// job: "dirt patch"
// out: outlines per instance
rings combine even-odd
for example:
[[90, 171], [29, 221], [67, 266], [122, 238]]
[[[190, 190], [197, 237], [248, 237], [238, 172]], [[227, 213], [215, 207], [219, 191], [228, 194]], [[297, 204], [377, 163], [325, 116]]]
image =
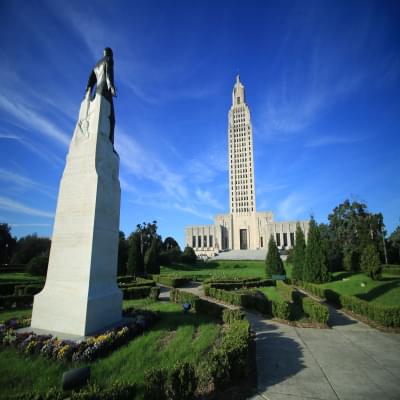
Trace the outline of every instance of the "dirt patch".
[[163, 336], [159, 342], [159, 350], [161, 350], [166, 347], [175, 336], [177, 332], [176, 330], [168, 332], [164, 337]]

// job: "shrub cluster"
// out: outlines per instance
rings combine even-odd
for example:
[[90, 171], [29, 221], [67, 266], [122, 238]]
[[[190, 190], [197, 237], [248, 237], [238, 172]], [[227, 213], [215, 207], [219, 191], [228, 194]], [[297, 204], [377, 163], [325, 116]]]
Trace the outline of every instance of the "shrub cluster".
[[25, 295], [34, 295], [38, 293], [43, 289], [44, 285], [42, 284], [31, 284], [29, 285], [16, 285], [14, 291], [14, 295], [18, 296]]
[[291, 308], [290, 303], [286, 302], [279, 302], [271, 301], [272, 307], [272, 315], [276, 318], [284, 320], [291, 320], [292, 318]]
[[400, 266], [397, 266], [383, 265], [382, 272], [387, 274], [396, 275], [400, 275]]
[[122, 287], [121, 289], [123, 293], [123, 298], [124, 300], [145, 298], [150, 296], [153, 288], [155, 287], [151, 286], [145, 286], [141, 287], [133, 286], [130, 286], [126, 287]]
[[193, 365], [187, 362], [177, 362], [169, 372], [163, 368], [151, 368], [145, 372], [145, 400], [173, 400], [177, 399], [184, 400], [192, 400], [197, 386], [197, 378], [195, 369]]
[[74, 400], [129, 400], [133, 399], [136, 393], [136, 384], [120, 382], [116, 381], [107, 388], [102, 388], [97, 385], [89, 385], [83, 389], [77, 392], [76, 391], [68, 392], [62, 392], [54, 388], [49, 389], [47, 392], [40, 394], [30, 392], [17, 395], [11, 397], [10, 400], [61, 400], [65, 399]]
[[326, 305], [320, 303], [308, 297], [302, 298], [302, 305], [304, 313], [313, 321], [323, 324], [326, 324], [329, 318], [329, 311]]
[[24, 284], [22, 285], [21, 282], [1, 282], [0, 285], [0, 296], [12, 295], [16, 294], [15, 291], [16, 286], [22, 286], [34, 285], [37, 282], [33, 281], [28, 281], [30, 282], [24, 282]]
[[302, 282], [299, 283], [305, 290], [338, 306], [365, 317], [382, 325], [388, 327], [400, 327], [400, 307], [396, 306], [384, 306], [368, 302], [369, 301], [362, 300], [354, 296], [342, 295], [332, 290], [323, 288], [318, 285]]
[[16, 324], [15, 320], [8, 321], [4, 324], [0, 326], [0, 346], [13, 346], [22, 353], [28, 355], [41, 355], [49, 358], [53, 360], [81, 362], [91, 362], [98, 358], [106, 355], [123, 345], [149, 328], [158, 320], [158, 314], [148, 311], [141, 310], [127, 309], [124, 314], [132, 320], [128, 325], [110, 330], [100, 335], [92, 337], [85, 341], [78, 343], [66, 340], [60, 340], [50, 335], [38, 335], [31, 333], [20, 333], [16, 332]]
[[232, 290], [246, 288], [250, 288], [270, 286], [274, 286], [275, 282], [269, 279], [260, 279], [256, 280], [246, 281], [246, 280], [234, 282], [212, 282], [208, 283], [209, 286], [213, 288], [227, 290]]
[[210, 302], [195, 295], [194, 294], [176, 289], [172, 289], [170, 293], [170, 297], [171, 301], [181, 304], [187, 303], [191, 304], [192, 308], [197, 312], [205, 314], [211, 315], [219, 319], [222, 319], [222, 315], [224, 308], [223, 306]]
[[242, 310], [238, 309], [231, 309], [225, 308], [223, 311], [222, 316], [223, 322], [229, 324], [237, 320], [244, 320], [245, 318], [245, 314]]
[[33, 302], [33, 295], [24, 295], [18, 296], [12, 295], [8, 295], [6, 296], [0, 296], [0, 308], [6, 309], [10, 309], [14, 307], [14, 306], [18, 308], [22, 307], [31, 306]]
[[190, 279], [188, 278], [180, 277], [165, 275], [166, 276], [160, 275], [153, 275], [153, 280], [157, 281], [156, 282], [166, 286], [174, 288], [183, 286], [184, 285], [190, 281]]

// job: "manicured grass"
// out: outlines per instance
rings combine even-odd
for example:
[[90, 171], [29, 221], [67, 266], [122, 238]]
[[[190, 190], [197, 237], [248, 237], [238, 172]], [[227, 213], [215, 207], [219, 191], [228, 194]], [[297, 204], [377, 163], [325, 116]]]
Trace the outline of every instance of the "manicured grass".
[[227, 278], [256, 277], [265, 278], [265, 265], [264, 261], [238, 261], [223, 260], [219, 261], [213, 261], [202, 263], [195, 265], [174, 265], [167, 267], [161, 267], [161, 275], [170, 275], [186, 277], [195, 277], [200, 280], [212, 277], [215, 278]]
[[27, 281], [34, 281], [40, 283], [45, 281], [45, 277], [38, 276], [34, 276], [28, 273], [14, 272], [16, 273], [0, 273], [0, 282], [9, 282], [7, 281], [14, 282], [19, 282], [23, 283]]
[[276, 287], [262, 287], [256, 289], [259, 290], [265, 294], [269, 300], [277, 302], [284, 302], [285, 300], [284, 298], [277, 289]]
[[[184, 314], [180, 305], [162, 301], [154, 302], [145, 299], [134, 301], [124, 302], [124, 307], [133, 306], [160, 312], [161, 320], [147, 332], [116, 351], [106, 358], [98, 360], [91, 364], [92, 370], [92, 381], [103, 387], [107, 386], [118, 379], [137, 383], [140, 389], [143, 384], [144, 371], [151, 367], [170, 367], [178, 360], [187, 360], [197, 364], [202, 361], [220, 333], [221, 325], [209, 317], [192, 313]], [[53, 386], [59, 387], [61, 380], [62, 373], [71, 368], [72, 364], [62, 364], [39, 357], [25, 357], [11, 349], [0, 350], [0, 397], [6, 398], [11, 394], [18, 392], [37, 391], [44, 391]]]
[[[322, 287], [331, 289], [341, 294], [348, 295], [352, 295], [364, 300], [379, 304], [390, 306], [400, 306], [400, 277], [383, 274], [382, 280], [375, 281], [368, 277], [362, 273], [353, 274], [344, 272], [337, 272], [333, 274], [333, 281], [321, 285]], [[363, 283], [366, 286], [362, 286]]]

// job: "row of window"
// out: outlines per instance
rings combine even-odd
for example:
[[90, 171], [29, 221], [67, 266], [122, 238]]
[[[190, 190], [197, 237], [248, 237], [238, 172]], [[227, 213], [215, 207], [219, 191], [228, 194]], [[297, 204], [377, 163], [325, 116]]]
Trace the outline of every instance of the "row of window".
[[[198, 236], [197, 237], [197, 243], [196, 242], [196, 236], [192, 236], [192, 247], [194, 248], [209, 247], [213, 247], [213, 236], [211, 235], [208, 236], [208, 247], [207, 244], [207, 235], [204, 235], [203, 238], [203, 242], [202, 241], [202, 236], [200, 235]], [[203, 246], [202, 247], [202, 242], [203, 244]], [[196, 247], [196, 243], [197, 245]]]
[[[289, 235], [286, 233], [282, 233], [282, 236], [283, 246], [286, 247], [289, 245], [294, 246], [295, 242], [295, 235], [292, 231]], [[280, 247], [282, 242], [281, 241], [281, 235], [280, 233], [276, 233], [276, 243], [278, 247]], [[288, 238], [290, 241], [290, 243], [289, 244], [288, 242]]]
[[246, 212], [250, 212], [250, 209], [252, 213], [254, 210], [254, 208], [235, 208], [237, 209], [232, 208], [232, 212], [237, 213]]

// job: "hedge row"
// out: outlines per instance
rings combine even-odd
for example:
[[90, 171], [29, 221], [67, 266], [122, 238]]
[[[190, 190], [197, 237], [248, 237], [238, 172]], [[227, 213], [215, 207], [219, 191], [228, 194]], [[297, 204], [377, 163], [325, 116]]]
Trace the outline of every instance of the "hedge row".
[[25, 285], [16, 285], [14, 291], [14, 295], [18, 296], [25, 295], [34, 295], [38, 293], [43, 289], [44, 285], [42, 284], [37, 284], [27, 285], [23, 284]]
[[269, 279], [262, 279], [264, 280], [258, 279], [260, 280], [248, 281], [226, 282], [212, 282], [208, 284], [210, 287], [218, 289], [228, 290], [232, 290], [244, 288], [250, 288], [268, 286], [273, 286], [275, 285], [274, 281], [273, 281]]
[[0, 296], [12, 295], [15, 294], [15, 288], [16, 286], [29, 285], [37, 284], [38, 283], [34, 281], [24, 282], [22, 285], [20, 281], [16, 282], [1, 282], [0, 285]]
[[223, 320], [223, 315], [224, 307], [220, 305], [210, 302], [195, 295], [194, 294], [176, 289], [172, 289], [170, 293], [170, 297], [171, 301], [175, 302], [180, 304], [189, 303], [196, 312], [211, 315], [219, 319]]
[[302, 305], [304, 313], [313, 321], [323, 324], [326, 324], [329, 318], [329, 311], [326, 305], [320, 303], [308, 297], [304, 297], [302, 300]]
[[155, 300], [157, 300], [160, 292], [160, 288], [152, 286], [137, 287], [133, 286], [134, 287], [121, 288], [121, 289], [123, 293], [123, 298], [124, 300], [133, 299], [138, 299], [143, 298], [150, 297]]
[[298, 282], [299, 286], [303, 287], [305, 290], [338, 306], [365, 317], [386, 327], [400, 327], [400, 307], [396, 306], [384, 306], [368, 302], [360, 299], [354, 296], [342, 295], [330, 289], [325, 289], [315, 284], [304, 282]]
[[223, 311], [222, 316], [223, 322], [226, 323], [232, 323], [233, 321], [240, 320], [244, 320], [245, 318], [245, 314], [242, 310], [238, 309], [231, 309], [225, 308]]
[[216, 283], [247, 283], [259, 281], [262, 280], [258, 277], [248, 278], [229, 278], [231, 279], [225, 278], [216, 278], [210, 277], [212, 278], [205, 279], [204, 282], [205, 284]]
[[394, 275], [400, 275], [400, 267], [383, 267], [383, 273]]
[[284, 296], [287, 301], [293, 302], [299, 304], [301, 303], [301, 297], [302, 297], [301, 293], [294, 288], [290, 285], [287, 284], [283, 281], [277, 281], [276, 284], [277, 290]]
[[154, 275], [152, 277], [155, 282], [156, 280], [156, 282], [173, 288], [180, 287], [184, 285], [190, 281], [190, 279], [188, 278], [170, 276]]
[[14, 306], [18, 308], [32, 305], [33, 301], [33, 295], [24, 295], [20, 296], [11, 295], [7, 296], [0, 296], [0, 308], [6, 309], [10, 309]]

